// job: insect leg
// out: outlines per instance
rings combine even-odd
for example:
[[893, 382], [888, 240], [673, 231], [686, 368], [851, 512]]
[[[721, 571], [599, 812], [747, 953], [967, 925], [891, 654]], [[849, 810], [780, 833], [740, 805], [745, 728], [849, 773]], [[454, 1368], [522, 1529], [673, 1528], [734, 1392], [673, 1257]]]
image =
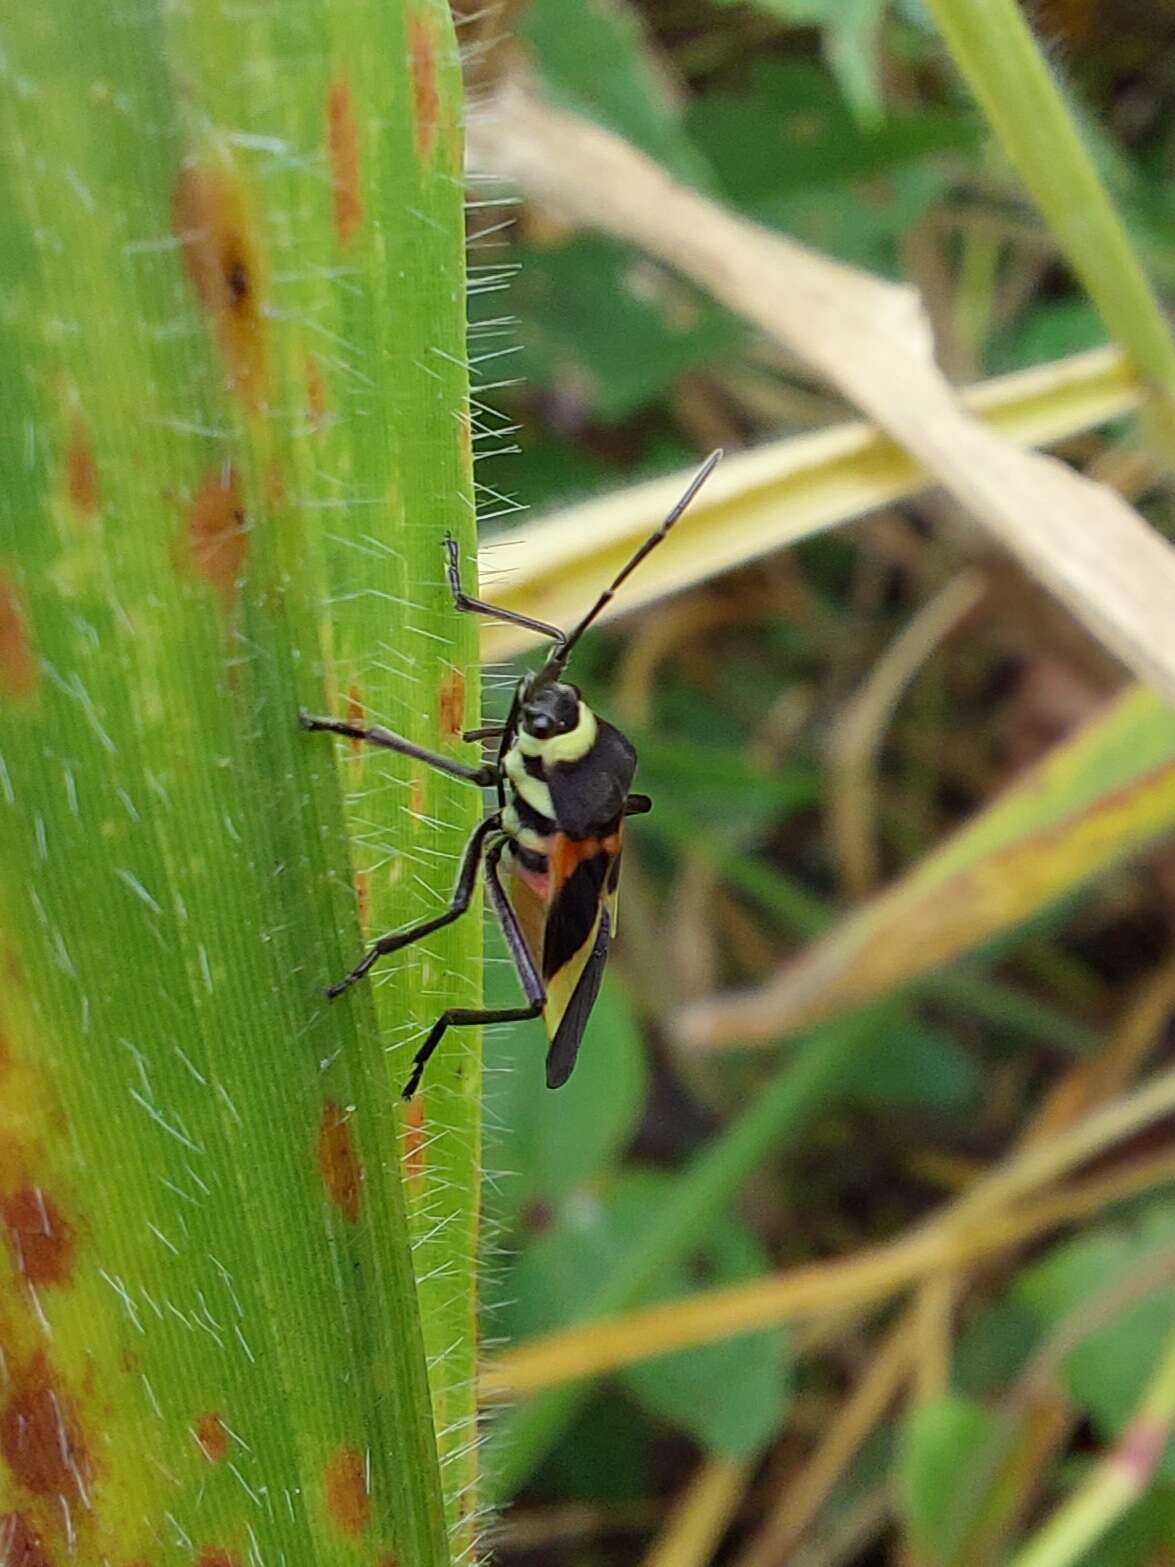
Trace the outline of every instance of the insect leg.
[[461, 738], [467, 742], [471, 742], [502, 737], [506, 726], [502, 723], [493, 723], [464, 731]]
[[451, 535], [446, 535], [445, 546], [447, 557], [447, 576], [455, 608], [461, 611], [482, 614], [500, 621], [517, 625], [536, 632], [553, 640], [560, 645], [566, 641], [565, 633], [557, 627], [509, 609], [492, 605], [465, 593], [461, 585], [458, 547], [456, 539]]
[[370, 743], [423, 762], [437, 770], [482, 787], [491, 787], [499, 781], [496, 766], [488, 764], [475, 768], [420, 747], [380, 726], [364, 727], [336, 719], [315, 717], [301, 709], [298, 718], [303, 728], [312, 731], [327, 731]]
[[529, 1004], [523, 1008], [498, 1009], [449, 1009], [439, 1017], [414, 1059], [411, 1073], [402, 1093], [403, 1100], [410, 1100], [418, 1087], [426, 1066], [448, 1028], [529, 1020], [541, 1015], [546, 999], [543, 981], [527, 945], [517, 918], [498, 877], [497, 867], [502, 848], [495, 846], [487, 856], [485, 871], [487, 891], [491, 905], [500, 925], [519, 979]]
[[350, 973], [327, 990], [328, 997], [334, 999], [367, 974], [378, 958], [396, 951], [417, 941], [452, 922], [466, 912], [471, 901], [486, 839], [500, 828], [500, 820], [496, 812], [477, 826], [466, 845], [449, 908], [444, 913], [399, 932], [393, 932], [378, 939]]
[[642, 794], [630, 794], [627, 798], [624, 811], [625, 817], [630, 816], [646, 814], [651, 811], [653, 802], [649, 796]]

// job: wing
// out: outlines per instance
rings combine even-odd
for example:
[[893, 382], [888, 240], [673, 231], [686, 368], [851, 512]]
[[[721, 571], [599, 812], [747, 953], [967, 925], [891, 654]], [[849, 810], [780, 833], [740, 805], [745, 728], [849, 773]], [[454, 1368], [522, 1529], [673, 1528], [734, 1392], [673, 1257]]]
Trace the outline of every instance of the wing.
[[547, 995], [544, 1019], [551, 1044], [547, 1064], [548, 1086], [562, 1086], [573, 1068], [586, 1023], [596, 999], [614, 928], [615, 895], [619, 868], [620, 838], [619, 830], [607, 838], [576, 841], [561, 834], [555, 837], [550, 857], [551, 893], [544, 934], [542, 969]]
[[560, 1088], [569, 1078], [575, 1065], [581, 1041], [599, 990], [610, 945], [610, 925], [608, 911], [603, 909], [598, 920], [594, 943], [564, 1010], [549, 1047], [546, 1064], [546, 1081], [549, 1089]]

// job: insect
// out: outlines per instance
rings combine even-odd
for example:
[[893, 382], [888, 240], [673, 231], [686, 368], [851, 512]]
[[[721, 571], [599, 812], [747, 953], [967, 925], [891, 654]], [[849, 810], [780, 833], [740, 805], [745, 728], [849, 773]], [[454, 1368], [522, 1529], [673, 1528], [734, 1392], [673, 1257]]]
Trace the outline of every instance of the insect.
[[477, 768], [431, 752], [386, 729], [299, 713], [306, 730], [327, 731], [389, 749], [497, 794], [496, 805], [473, 832], [465, 848], [449, 907], [437, 916], [378, 939], [349, 973], [326, 991], [337, 998], [368, 973], [379, 958], [409, 946], [459, 918], [468, 910], [482, 865], [489, 901], [500, 925], [525, 998], [525, 1006], [495, 1010], [451, 1008], [440, 1015], [416, 1055], [402, 1098], [411, 1099], [435, 1050], [448, 1028], [544, 1018], [549, 1044], [545, 1070], [548, 1088], [559, 1088], [571, 1075], [614, 935], [624, 818], [649, 811], [649, 797], [629, 792], [638, 759], [628, 738], [583, 703], [579, 689], [561, 679], [573, 648], [636, 567], [665, 538], [722, 457], [720, 449], [709, 456], [674, 507], [570, 632], [467, 595], [461, 585], [457, 541], [446, 537], [447, 576], [455, 608], [524, 627], [551, 639], [552, 647], [542, 668], [519, 679], [505, 722], [465, 732], [464, 740], [496, 740], [496, 757]]

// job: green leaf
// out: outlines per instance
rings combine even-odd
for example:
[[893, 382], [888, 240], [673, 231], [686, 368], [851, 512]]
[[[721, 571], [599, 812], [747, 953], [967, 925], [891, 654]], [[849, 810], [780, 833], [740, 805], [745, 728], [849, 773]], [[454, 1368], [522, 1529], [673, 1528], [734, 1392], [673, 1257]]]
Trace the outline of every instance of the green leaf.
[[669, 75], [650, 53], [639, 12], [625, 0], [530, 0], [519, 21], [519, 35], [533, 48], [542, 82], [569, 108], [584, 113], [615, 132], [686, 182], [705, 188], [710, 181], [704, 160], [682, 132], [680, 113], [669, 88]]
[[885, 1045], [862, 1062], [856, 1074], [856, 1093], [863, 1104], [874, 1106], [924, 1106], [959, 1112], [977, 1101], [980, 1085], [979, 1069], [973, 1057], [948, 1033], [920, 1023], [911, 1017], [900, 1022]]
[[[1157, 1201], [1148, 1205], [1133, 1222], [1102, 1226], [1093, 1233], [1056, 1248], [1018, 1278], [1014, 1294], [1047, 1328], [1056, 1328], [1118, 1281], [1125, 1282], [1175, 1247], [1175, 1202]], [[1065, 1358], [1065, 1378], [1070, 1395], [1080, 1408], [1087, 1410], [1107, 1442], [1117, 1437], [1131, 1417], [1166, 1342], [1175, 1316], [1175, 1285], [1165, 1285], [1123, 1305], [1109, 1321], [1084, 1334]], [[1167, 1479], [1175, 1479], [1175, 1445], [1169, 1442], [1162, 1470]]]
[[528, 248], [519, 252], [520, 272], [513, 286], [513, 303], [528, 322], [520, 369], [527, 380], [557, 389], [562, 396], [581, 402], [597, 419], [618, 422], [664, 394], [684, 372], [707, 363], [742, 340], [744, 330], [730, 316], [614, 241], [593, 236], [578, 236], [548, 249]]
[[918, 1406], [906, 1421], [897, 1470], [902, 1513], [918, 1558], [945, 1567], [954, 1560], [965, 1531], [969, 1513], [966, 1502], [968, 1476], [972, 1474], [975, 1457], [999, 1437], [999, 1420], [974, 1401], [958, 1396], [949, 1396]]
[[[452, 861], [479, 806], [473, 790], [298, 729], [297, 710], [362, 708], [423, 743], [449, 748], [460, 689], [476, 704], [475, 626], [452, 613], [440, 542], [454, 528], [468, 559], [474, 544], [464, 354], [460, 79], [448, 8], [438, 0], [179, 7], [148, 0], [80, 8], [52, 0], [5, 16], [2, 60], [0, 447], [6, 455], [0, 523], [0, 1538], [21, 1538], [28, 1561], [343, 1564], [395, 1560], [439, 1567], [473, 1543], [473, 1324], [478, 1054], [468, 1033], [445, 1046], [420, 1106], [429, 1150], [409, 1163], [413, 1204], [442, 1235], [416, 1242], [427, 1316], [421, 1325], [401, 1176], [399, 1091], [411, 1046], [445, 997], [477, 998], [479, 931], [472, 920], [404, 956], [381, 981], [328, 1006], [322, 989], [355, 962], [368, 929], [414, 920], [448, 899]], [[443, 1508], [437, 1424], [450, 1496]]]
[[752, 212], [785, 194], [822, 193], [828, 205], [843, 203], [845, 182], [862, 182], [938, 159], [945, 155], [974, 152], [983, 144], [983, 125], [974, 114], [929, 108], [916, 115], [896, 111], [874, 128], [857, 123], [831, 89], [828, 73], [809, 62], [768, 59], [754, 63], [748, 88], [737, 94], [717, 89], [701, 95], [689, 107], [686, 124], [693, 139], [704, 148], [727, 198]]
[[[621, 1174], [598, 1199], [578, 1198], [561, 1209], [558, 1227], [524, 1248], [503, 1289], [513, 1304], [501, 1313], [500, 1327], [512, 1338], [527, 1337], [577, 1320], [598, 1279], [613, 1274], [647, 1231], [649, 1216], [665, 1204], [675, 1178], [652, 1170], [630, 1170]], [[784, 1333], [768, 1332], [716, 1343], [625, 1370], [621, 1379], [651, 1411], [695, 1436], [705, 1446], [732, 1456], [751, 1456], [768, 1438], [783, 1414], [790, 1387], [790, 1358]], [[718, 1212], [690, 1255], [677, 1258], [636, 1296], [633, 1305], [680, 1297], [701, 1283], [732, 1283], [764, 1275], [768, 1264], [747, 1228], [727, 1215]]]
[[[793, 1364], [787, 1331], [779, 1330], [715, 1342], [625, 1369], [621, 1378], [646, 1407], [693, 1435], [705, 1448], [731, 1457], [751, 1458], [767, 1443], [785, 1415], [791, 1392]], [[732, 1217], [715, 1226], [694, 1257], [693, 1277], [681, 1266], [668, 1271], [654, 1298], [682, 1298], [701, 1276], [709, 1287], [742, 1282], [766, 1275], [769, 1264], [749, 1229]], [[649, 1200], [659, 1200], [654, 1189]], [[659, 1177], [662, 1184], [674, 1178]]]
[[[506, 1223], [527, 1203], [557, 1201], [607, 1167], [635, 1131], [644, 1103], [648, 1076], [643, 1045], [623, 988], [609, 975], [593, 1010], [573, 1076], [556, 1095], [546, 1088], [543, 1064], [547, 1042], [540, 1022], [492, 1029], [486, 1040], [486, 1120], [488, 1167], [505, 1172], [491, 1182], [486, 1204], [495, 1221]], [[492, 1005], [516, 1005], [518, 985], [500, 939], [491, 939], [487, 1002]]]

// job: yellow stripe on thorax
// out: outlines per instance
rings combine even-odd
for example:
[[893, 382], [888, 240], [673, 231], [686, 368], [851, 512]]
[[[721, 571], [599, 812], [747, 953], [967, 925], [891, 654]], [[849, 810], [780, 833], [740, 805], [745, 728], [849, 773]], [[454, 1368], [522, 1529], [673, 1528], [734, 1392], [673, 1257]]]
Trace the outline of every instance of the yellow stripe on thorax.
[[549, 787], [543, 779], [533, 778], [526, 772], [522, 753], [517, 743], [508, 751], [504, 761], [504, 768], [511, 785], [518, 795], [535, 810], [549, 818], [554, 818], [554, 807]]
[[578, 718], [575, 728], [568, 732], [541, 739], [520, 729], [516, 743], [521, 754], [540, 757], [545, 767], [557, 764], [577, 762], [587, 755], [595, 743], [597, 735], [597, 720], [591, 709], [580, 701]]

